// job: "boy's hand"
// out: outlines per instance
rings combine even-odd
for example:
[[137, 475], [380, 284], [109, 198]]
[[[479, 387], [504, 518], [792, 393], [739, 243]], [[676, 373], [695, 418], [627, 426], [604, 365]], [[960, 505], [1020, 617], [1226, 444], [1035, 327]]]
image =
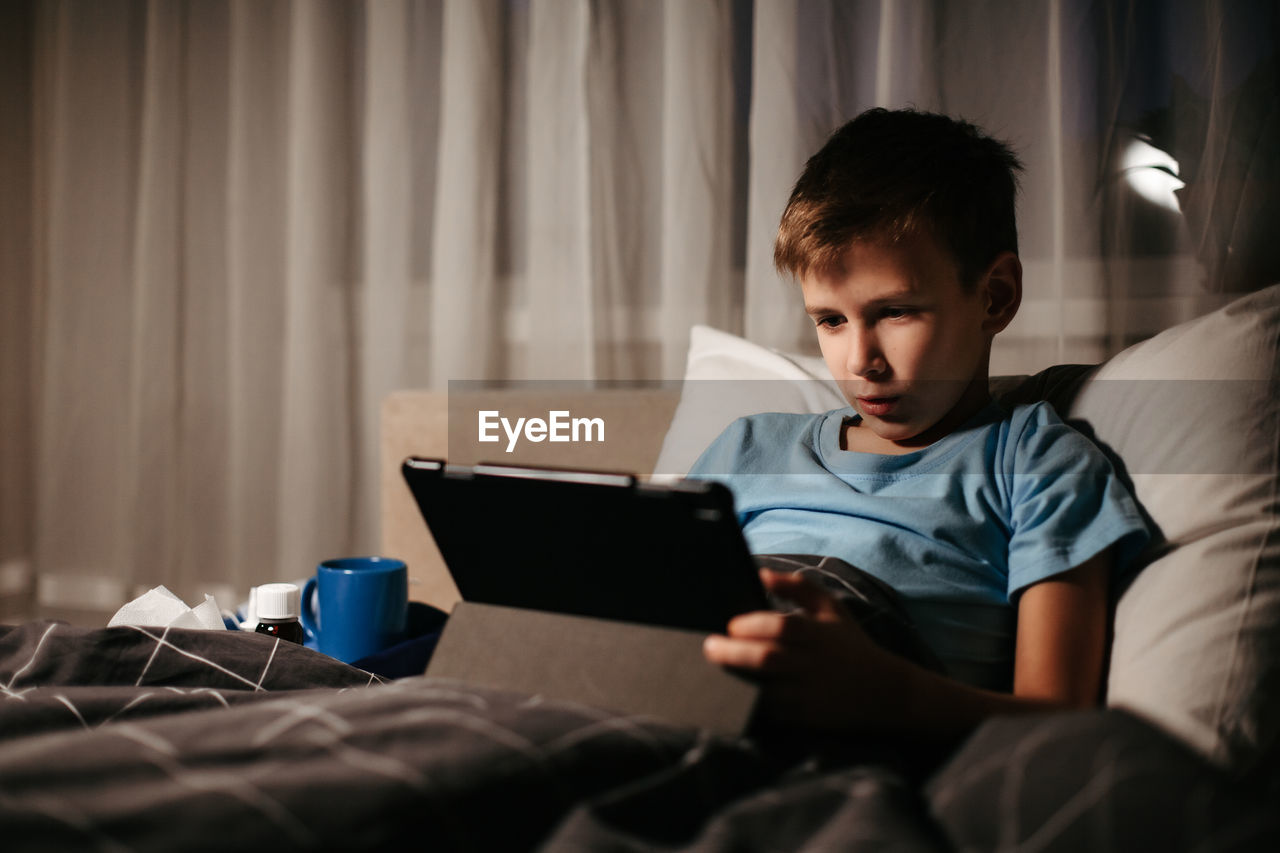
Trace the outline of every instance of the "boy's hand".
[[1027, 588], [1020, 602], [1013, 694], [975, 688], [923, 669], [873, 643], [839, 601], [822, 588], [795, 574], [760, 571], [766, 590], [801, 607], [796, 613], [756, 612], [736, 616], [728, 625], [727, 636], [711, 635], [704, 642], [704, 655], [710, 662], [747, 672], [762, 684], [763, 710], [777, 720], [830, 730], [885, 729], [950, 737], [962, 734], [993, 715], [1047, 711], [1067, 707], [1088, 707], [1096, 702], [1105, 643], [1106, 591], [1109, 552], [1103, 552], [1070, 572]]
[[704, 641], [704, 656], [712, 663], [744, 671], [762, 682], [764, 710], [776, 719], [827, 729], [844, 729], [873, 721], [892, 666], [888, 654], [872, 642], [836, 598], [818, 585], [798, 575], [762, 569], [760, 575], [767, 592], [799, 605], [799, 612], [758, 611], [737, 616], [728, 623], [727, 636], [711, 635]]

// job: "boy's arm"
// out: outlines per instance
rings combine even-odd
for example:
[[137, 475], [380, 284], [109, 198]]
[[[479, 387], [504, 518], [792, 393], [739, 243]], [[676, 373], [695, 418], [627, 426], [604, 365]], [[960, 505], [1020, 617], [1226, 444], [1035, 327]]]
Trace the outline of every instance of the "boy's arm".
[[1086, 707], [1096, 704], [1099, 698], [1105, 656], [1108, 612], [1107, 595], [1111, 554], [1109, 548], [1067, 573], [1046, 579], [1025, 589], [1019, 599], [1017, 625], [1013, 695], [1021, 697], [1045, 700], [1061, 706]]
[[1013, 695], [976, 688], [931, 672], [874, 645], [834, 596], [799, 576], [765, 571], [761, 575], [770, 592], [801, 605], [802, 613], [759, 612], [741, 615], [730, 622], [728, 636], [709, 636], [703, 650], [711, 662], [752, 672], [763, 681], [765, 709], [777, 719], [830, 730], [880, 729], [947, 736], [963, 733], [990, 716], [1093, 705], [1098, 699], [1105, 645], [1108, 551], [1073, 570], [1025, 589], [1020, 600]]

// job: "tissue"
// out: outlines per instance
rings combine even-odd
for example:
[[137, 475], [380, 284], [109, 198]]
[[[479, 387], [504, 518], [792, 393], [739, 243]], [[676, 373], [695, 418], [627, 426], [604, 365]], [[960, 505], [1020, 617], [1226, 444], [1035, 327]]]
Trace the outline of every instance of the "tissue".
[[203, 602], [193, 608], [189, 607], [176, 595], [161, 584], [120, 608], [109, 620], [108, 627], [124, 625], [225, 630], [225, 625], [214, 597], [206, 594]]

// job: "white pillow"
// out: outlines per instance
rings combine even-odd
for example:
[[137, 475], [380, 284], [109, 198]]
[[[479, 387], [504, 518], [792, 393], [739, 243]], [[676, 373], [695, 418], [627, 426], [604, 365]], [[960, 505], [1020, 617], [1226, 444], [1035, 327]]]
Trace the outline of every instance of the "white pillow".
[[1280, 489], [1280, 399], [1276, 368], [1280, 354], [1280, 288], [1278, 284], [1125, 350], [1103, 365], [1071, 404], [1068, 418], [1116, 453], [1132, 480], [1137, 498], [1161, 536], [1148, 556], [1150, 562], [1118, 600], [1108, 685], [1108, 704], [1136, 711], [1174, 733], [1219, 764], [1244, 769], [1280, 745], [1280, 526], [1277, 514]]
[[701, 325], [692, 328], [682, 394], [654, 469], [654, 480], [659, 482], [682, 477], [714, 439], [736, 418], [761, 412], [824, 412], [847, 405], [821, 358], [781, 352], [748, 342], [740, 337]]

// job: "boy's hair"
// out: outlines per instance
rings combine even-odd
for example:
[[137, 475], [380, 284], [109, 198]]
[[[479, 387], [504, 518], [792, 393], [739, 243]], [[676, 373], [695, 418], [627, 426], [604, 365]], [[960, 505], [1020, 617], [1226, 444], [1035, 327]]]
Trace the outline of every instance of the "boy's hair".
[[987, 136], [972, 124], [942, 115], [910, 110], [870, 109], [838, 129], [806, 165], [783, 212], [773, 258], [778, 272], [799, 278], [809, 274], [842, 274], [845, 254], [855, 240], [893, 242], [923, 230], [931, 233], [954, 258], [962, 287], [970, 289], [1000, 251], [1017, 252], [1015, 200], [1021, 163], [1007, 144]]

